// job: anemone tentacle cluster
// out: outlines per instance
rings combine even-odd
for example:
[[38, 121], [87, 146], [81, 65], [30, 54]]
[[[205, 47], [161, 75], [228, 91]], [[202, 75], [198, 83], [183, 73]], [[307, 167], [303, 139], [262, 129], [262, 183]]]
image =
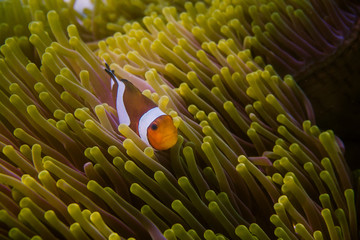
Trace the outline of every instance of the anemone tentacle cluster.
[[[135, 1], [125, 1], [119, 17], [113, 9], [103, 8], [101, 1], [96, 1], [94, 11], [88, 10], [82, 15], [62, 1], [14, 1], [0, 2], [2, 13], [10, 9], [15, 12], [16, 21], [10, 22], [11, 15], [3, 16], [1, 28], [8, 30], [0, 55], [0, 238], [23, 239], [289, 239], [357, 239], [358, 233], [355, 187], [350, 170], [344, 158], [344, 146], [332, 130], [322, 131], [315, 123], [315, 115], [311, 104], [291, 74], [292, 70], [270, 65], [268, 58], [283, 59], [284, 50], [277, 56], [262, 51], [268, 39], [277, 40], [271, 32], [275, 25], [267, 22], [288, 15], [305, 34], [314, 34], [310, 20], [318, 20], [317, 24], [325, 24], [313, 10], [323, 6], [323, 0], [311, 8], [314, 1], [215, 1], [176, 3], [184, 7], [179, 11], [167, 1], [145, 5]], [[172, 116], [179, 135], [176, 145], [168, 151], [155, 151], [144, 143], [127, 125], [119, 124], [110, 88], [111, 80], [104, 70], [106, 61], [118, 77], [128, 79], [165, 112]], [[342, 4], [338, 1], [330, 1], [329, 15], [338, 18], [331, 21], [334, 33], [340, 24], [348, 26], [347, 36], [354, 21], [356, 5], [350, 1]], [[111, 21], [107, 29], [95, 32], [107, 22]], [[339, 44], [337, 35], [326, 39]], [[132, 17], [133, 22], [119, 21]], [[288, 12], [276, 11], [284, 6]], [[101, 18], [107, 11], [114, 14]], [[301, 55], [304, 50], [292, 49]], [[137, 16], [131, 14], [139, 9]], [[119, 31], [109, 37], [113, 30]]]

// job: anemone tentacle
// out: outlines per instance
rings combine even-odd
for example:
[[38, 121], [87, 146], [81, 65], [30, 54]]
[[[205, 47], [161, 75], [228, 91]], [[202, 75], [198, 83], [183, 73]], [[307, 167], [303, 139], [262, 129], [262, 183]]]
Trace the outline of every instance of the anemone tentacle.
[[[354, 2], [324, 1], [215, 1], [176, 3], [179, 9], [165, 1], [149, 4], [125, 1], [115, 4], [113, 9], [101, 1], [95, 1], [94, 10], [87, 9], [82, 16], [72, 8], [74, 3], [30, 1], [23, 4], [12, 0], [11, 5], [1, 4], [2, 11], [17, 8], [13, 23], [7, 14], [1, 28], [9, 29], [1, 47], [0, 70], [0, 147], [1, 151], [0, 172], [0, 237], [18, 239], [39, 238], [94, 239], [272, 239], [356, 239], [358, 232], [355, 193], [356, 182], [351, 179], [351, 172], [344, 157], [344, 146], [332, 130], [323, 131], [315, 123], [315, 115], [311, 104], [293, 76], [339, 47], [356, 22], [358, 7]], [[179, 134], [177, 144], [169, 151], [156, 151], [147, 145], [126, 125], [118, 124], [109, 78], [104, 70], [104, 62], [109, 63], [115, 74], [130, 81], [172, 118]], [[28, 30], [20, 27], [29, 24]]]

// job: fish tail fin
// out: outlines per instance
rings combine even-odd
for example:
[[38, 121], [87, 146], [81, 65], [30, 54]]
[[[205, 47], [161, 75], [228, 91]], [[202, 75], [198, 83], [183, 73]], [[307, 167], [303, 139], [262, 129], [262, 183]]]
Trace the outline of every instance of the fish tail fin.
[[111, 70], [109, 65], [106, 61], [105, 64], [106, 68], [104, 69], [112, 79], [113, 81], [111, 83], [111, 87], [113, 87], [113, 85], [119, 82], [118, 78], [115, 75], [114, 70]]

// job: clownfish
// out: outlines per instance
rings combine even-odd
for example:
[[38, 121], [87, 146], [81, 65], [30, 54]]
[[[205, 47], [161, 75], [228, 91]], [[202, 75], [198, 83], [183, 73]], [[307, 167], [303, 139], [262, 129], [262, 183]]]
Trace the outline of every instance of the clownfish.
[[125, 79], [119, 79], [115, 76], [114, 71], [110, 69], [109, 65], [105, 63], [106, 67], [105, 71], [109, 74], [112, 79], [111, 87], [112, 93], [115, 98], [115, 104], [120, 124], [123, 123], [129, 126], [140, 137], [143, 142], [157, 150], [167, 150], [176, 144], [177, 140], [177, 130], [173, 123], [172, 117], [166, 114], [152, 101], [143, 95], [138, 88], [134, 86], [131, 82]]

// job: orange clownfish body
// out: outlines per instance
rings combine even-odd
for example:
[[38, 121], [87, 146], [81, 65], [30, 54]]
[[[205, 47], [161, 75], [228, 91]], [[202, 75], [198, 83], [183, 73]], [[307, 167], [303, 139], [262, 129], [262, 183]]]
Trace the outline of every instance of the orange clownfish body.
[[177, 140], [177, 130], [173, 123], [172, 117], [166, 114], [158, 108], [156, 104], [146, 97], [130, 82], [124, 79], [119, 80], [115, 75], [113, 71], [109, 67], [107, 63], [105, 70], [111, 77], [114, 82], [112, 82], [112, 93], [115, 99], [115, 104], [119, 119], [119, 123], [127, 124], [133, 131], [137, 133], [144, 142], [149, 145], [158, 150], [165, 150], [170, 148], [176, 144]]

